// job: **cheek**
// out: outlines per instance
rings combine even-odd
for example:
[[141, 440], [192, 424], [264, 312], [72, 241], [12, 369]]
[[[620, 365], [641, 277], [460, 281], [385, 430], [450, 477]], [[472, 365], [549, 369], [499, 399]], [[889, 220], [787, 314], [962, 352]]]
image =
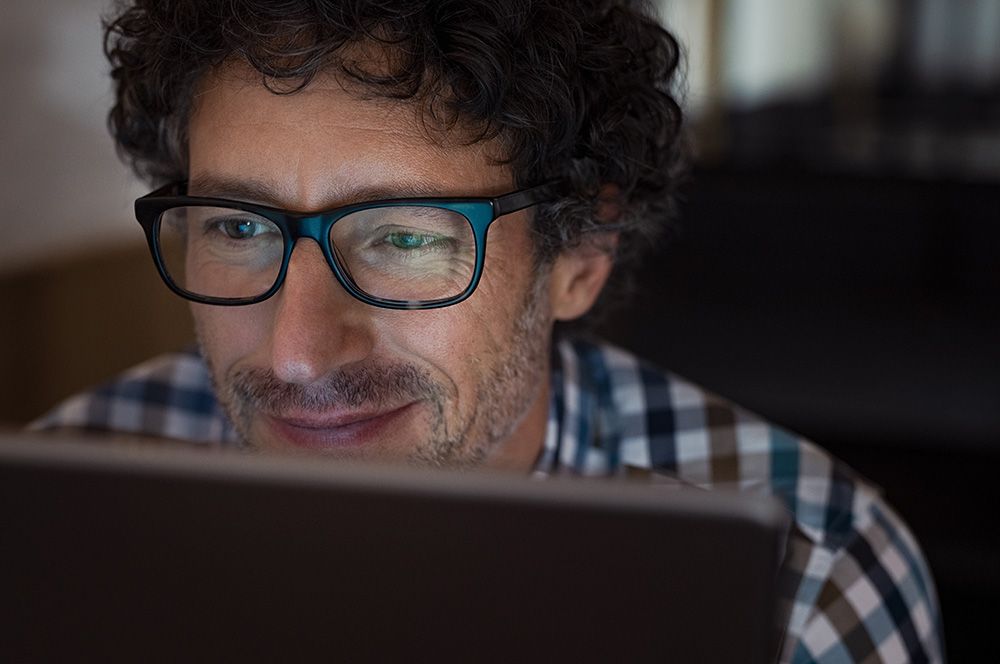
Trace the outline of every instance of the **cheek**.
[[237, 362], [264, 350], [268, 339], [268, 331], [272, 322], [267, 301], [259, 304], [242, 307], [219, 307], [206, 305], [192, 304], [192, 314], [201, 345], [214, 367], [223, 372]]
[[485, 326], [496, 335], [501, 343], [506, 341], [505, 337], [513, 333], [513, 323], [522, 313], [528, 299], [535, 292], [536, 280], [540, 278], [535, 269], [533, 240], [529, 232], [530, 219], [525, 215], [519, 214], [498, 221], [491, 228], [487, 246], [487, 253], [481, 282], [471, 301], [479, 316], [483, 318]]
[[516, 297], [512, 297], [513, 286], [502, 279], [487, 280], [485, 276], [473, 296], [458, 305], [435, 310], [394, 312], [390, 318], [384, 319], [380, 335], [383, 346], [390, 356], [416, 361], [429, 366], [457, 392], [461, 402], [469, 401], [480, 385], [483, 377], [491, 374], [499, 362], [503, 362], [509, 353], [508, 347], [512, 330], [511, 320], [517, 315]]

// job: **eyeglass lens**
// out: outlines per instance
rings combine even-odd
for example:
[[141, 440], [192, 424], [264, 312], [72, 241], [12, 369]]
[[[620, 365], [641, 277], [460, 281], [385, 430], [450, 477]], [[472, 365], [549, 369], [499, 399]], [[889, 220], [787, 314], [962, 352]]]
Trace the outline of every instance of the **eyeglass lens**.
[[[341, 271], [360, 290], [374, 298], [418, 302], [454, 297], [464, 292], [471, 282], [476, 264], [475, 236], [468, 220], [459, 213], [441, 207], [417, 205], [395, 205], [364, 209], [344, 216], [330, 227], [329, 241]], [[182, 289], [196, 295], [220, 298], [252, 298], [267, 292], [279, 277], [284, 251], [284, 239], [279, 228], [267, 218], [243, 210], [204, 206], [186, 206], [169, 209], [161, 217], [158, 240], [161, 260], [171, 280]]]

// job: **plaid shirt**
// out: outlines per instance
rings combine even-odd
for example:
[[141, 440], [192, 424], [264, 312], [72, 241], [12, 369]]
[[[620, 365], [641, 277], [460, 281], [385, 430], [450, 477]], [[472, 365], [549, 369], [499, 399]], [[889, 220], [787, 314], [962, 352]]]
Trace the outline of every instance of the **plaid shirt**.
[[[811, 444], [678, 377], [647, 366], [628, 353], [609, 346], [576, 340], [558, 342], [553, 355], [552, 400], [544, 446], [533, 472], [539, 478], [555, 475], [639, 477], [653, 482], [776, 495], [794, 516], [779, 592], [786, 621], [780, 657], [781, 662], [902, 662], [943, 661], [941, 619], [931, 575], [913, 536], [870, 484]], [[35, 429], [77, 428], [147, 435], [211, 444], [238, 445], [238, 438], [215, 399], [205, 365], [195, 352], [166, 355], [132, 369], [110, 383], [71, 398], [30, 426]]]

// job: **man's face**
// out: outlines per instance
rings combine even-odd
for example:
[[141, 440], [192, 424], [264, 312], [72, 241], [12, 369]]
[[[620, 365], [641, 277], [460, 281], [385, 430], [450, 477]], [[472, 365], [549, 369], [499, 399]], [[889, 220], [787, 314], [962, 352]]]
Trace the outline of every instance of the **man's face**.
[[[476, 292], [463, 303], [442, 309], [407, 311], [380, 309], [353, 299], [336, 281], [318, 246], [310, 240], [298, 240], [282, 290], [265, 302], [243, 307], [192, 306], [198, 334], [222, 403], [245, 441], [255, 448], [312, 450], [349, 458], [403, 460], [437, 464], [529, 467], [542, 444], [548, 407], [548, 354], [553, 315], [548, 270], [535, 271], [529, 210], [503, 217], [490, 228], [484, 274]], [[333, 77], [318, 79], [299, 94], [273, 95], [253, 75], [234, 67], [201, 81], [189, 127], [190, 194], [242, 199], [296, 211], [317, 211], [372, 199], [418, 195], [491, 196], [515, 190], [510, 168], [494, 164], [494, 144], [463, 145], [465, 137], [427, 133], [412, 105], [365, 100], [344, 91]]]

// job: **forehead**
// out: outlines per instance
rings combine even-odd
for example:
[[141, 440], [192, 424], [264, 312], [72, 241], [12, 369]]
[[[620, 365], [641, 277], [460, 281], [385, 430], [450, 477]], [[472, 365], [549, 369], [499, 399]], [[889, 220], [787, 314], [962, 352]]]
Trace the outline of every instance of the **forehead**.
[[460, 128], [447, 129], [433, 124], [416, 104], [373, 97], [331, 75], [321, 75], [302, 90], [289, 94], [276, 94], [264, 85], [260, 74], [244, 66], [230, 65], [205, 75], [196, 88], [189, 125], [190, 180], [245, 180], [263, 184], [274, 193], [275, 200], [260, 201], [294, 209], [318, 209], [357, 200], [356, 192], [377, 190], [402, 195], [494, 195], [511, 190], [513, 181], [509, 168], [498, 163], [498, 144], [491, 141], [470, 142], [470, 133]]

